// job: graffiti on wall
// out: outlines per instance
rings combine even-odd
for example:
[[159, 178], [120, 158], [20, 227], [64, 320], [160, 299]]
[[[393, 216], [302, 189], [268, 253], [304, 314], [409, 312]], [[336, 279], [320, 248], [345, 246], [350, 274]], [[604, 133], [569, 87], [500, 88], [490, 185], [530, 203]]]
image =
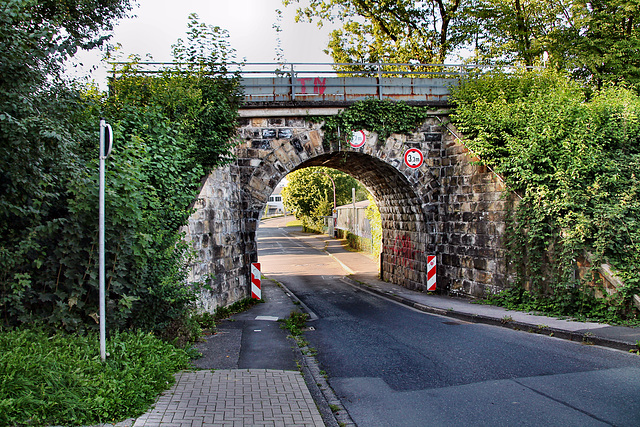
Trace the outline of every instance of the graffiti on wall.
[[321, 78], [323, 79], [317, 77], [313, 78], [309, 77], [310, 78], [298, 78], [296, 79], [299, 84], [301, 89], [301, 94], [307, 94], [307, 82], [313, 81], [313, 93], [319, 95], [324, 94], [326, 87], [326, 78]]
[[383, 249], [385, 254], [387, 254], [387, 259], [391, 264], [404, 267], [414, 268], [416, 262], [423, 256], [424, 252], [415, 248], [410, 236], [406, 235], [396, 236], [392, 245], [385, 245]]

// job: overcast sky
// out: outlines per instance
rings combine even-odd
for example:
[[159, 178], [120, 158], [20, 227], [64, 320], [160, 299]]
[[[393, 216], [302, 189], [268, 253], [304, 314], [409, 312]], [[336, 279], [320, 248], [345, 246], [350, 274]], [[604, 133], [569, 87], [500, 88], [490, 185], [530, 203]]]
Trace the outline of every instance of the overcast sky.
[[[210, 25], [219, 26], [229, 31], [231, 45], [237, 52], [237, 58], [249, 62], [274, 62], [276, 57], [277, 35], [273, 26], [277, 21], [276, 8], [284, 11], [281, 23], [282, 32], [280, 36], [285, 59], [289, 62], [332, 62], [330, 57], [322, 52], [328, 44], [328, 28], [319, 29], [315, 24], [294, 23], [295, 6], [284, 7], [281, 0], [137, 0], [138, 5], [132, 12], [135, 17], [121, 21], [114, 30], [110, 44], [121, 43], [123, 55], [138, 54], [144, 58], [147, 54], [152, 55], [154, 61], [171, 61], [171, 46], [180, 38], [185, 38], [189, 13], [198, 13], [201, 22]], [[87, 68], [100, 63], [101, 54], [97, 52], [81, 55], [78, 59], [86, 66], [81, 70], [82, 75], [88, 73]], [[102, 86], [106, 75], [106, 66], [102, 65], [90, 75]]]

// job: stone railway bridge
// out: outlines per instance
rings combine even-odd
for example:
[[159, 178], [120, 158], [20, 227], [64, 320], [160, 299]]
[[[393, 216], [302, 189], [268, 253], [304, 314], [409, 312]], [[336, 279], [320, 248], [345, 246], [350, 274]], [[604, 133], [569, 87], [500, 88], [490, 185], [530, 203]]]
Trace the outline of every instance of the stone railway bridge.
[[[324, 76], [316, 72], [294, 72], [287, 75], [244, 77], [245, 96], [238, 133], [242, 143], [235, 148], [236, 160], [231, 164], [213, 171], [207, 179], [195, 204], [196, 212], [191, 216], [186, 232], [198, 255], [190, 273], [192, 280], [209, 280], [213, 290], [204, 292], [201, 309], [210, 310], [248, 296], [250, 287], [250, 263], [258, 261], [256, 231], [267, 201], [279, 181], [291, 171], [311, 166], [330, 167], [347, 173], [362, 183], [374, 196], [382, 217], [383, 237], [380, 267], [382, 279], [411, 289], [426, 290], [427, 255], [436, 255], [438, 268], [437, 287], [443, 293], [478, 296], [489, 290], [504, 287], [507, 271], [502, 236], [505, 230], [505, 215], [509, 201], [500, 178], [475, 162], [475, 158], [456, 136], [456, 131], [448, 121], [446, 107], [449, 86], [457, 81], [454, 77], [405, 75], [390, 77], [382, 75], [347, 77]], [[389, 98], [438, 107], [415, 131], [407, 135], [394, 134], [385, 140], [379, 140], [376, 134], [365, 132], [366, 139], [363, 146], [354, 149], [349, 142], [351, 135], [339, 142], [325, 140], [320, 124], [308, 120], [309, 116], [333, 115], [350, 103], [368, 97]], [[404, 163], [404, 153], [411, 148], [419, 149], [425, 159], [421, 167], [411, 168]]]

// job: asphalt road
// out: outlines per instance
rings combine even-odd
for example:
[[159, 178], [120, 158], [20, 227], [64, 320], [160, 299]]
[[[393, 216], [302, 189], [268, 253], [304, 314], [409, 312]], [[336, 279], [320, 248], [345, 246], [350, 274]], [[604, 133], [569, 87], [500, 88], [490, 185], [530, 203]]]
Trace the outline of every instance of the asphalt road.
[[640, 426], [640, 357], [621, 352], [488, 325], [466, 323], [417, 311], [355, 288], [340, 278], [346, 273], [339, 264], [322, 252], [310, 247], [291, 235], [292, 229], [284, 227], [280, 221], [262, 223], [258, 232], [259, 258], [265, 275], [284, 284], [318, 317], [309, 324], [315, 329], [304, 336], [317, 351], [317, 358], [330, 383], [357, 426], [432, 426], [447, 425], [595, 426], [599, 425]]

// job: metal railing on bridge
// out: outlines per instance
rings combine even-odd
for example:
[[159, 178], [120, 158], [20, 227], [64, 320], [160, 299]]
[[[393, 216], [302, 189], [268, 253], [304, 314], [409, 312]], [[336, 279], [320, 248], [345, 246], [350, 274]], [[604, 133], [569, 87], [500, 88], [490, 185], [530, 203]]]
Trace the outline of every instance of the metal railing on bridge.
[[263, 105], [267, 103], [284, 104], [288, 103], [303, 104], [342, 104], [370, 98], [402, 100], [415, 103], [446, 104], [450, 86], [458, 83], [461, 77], [473, 74], [480, 74], [496, 68], [495, 66], [470, 64], [368, 63], [255, 63], [199, 64], [152, 62], [138, 62], [134, 63], [118, 62], [113, 64], [113, 77], [128, 71], [140, 74], [157, 74], [169, 71], [196, 71], [206, 73], [236, 75], [240, 77], [245, 99], [245, 105]]

